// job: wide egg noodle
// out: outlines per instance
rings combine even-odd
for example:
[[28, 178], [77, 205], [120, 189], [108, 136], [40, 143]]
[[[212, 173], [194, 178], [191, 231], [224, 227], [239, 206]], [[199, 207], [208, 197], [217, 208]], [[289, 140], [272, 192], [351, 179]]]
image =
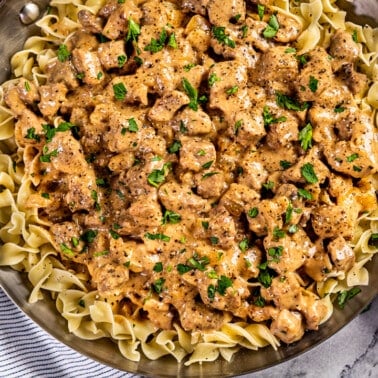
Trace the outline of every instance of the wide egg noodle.
[[[139, 347], [149, 359], [156, 359], [169, 354], [181, 362], [187, 354], [191, 355], [184, 365], [217, 359], [221, 355], [227, 362], [242, 347], [253, 350], [270, 345], [276, 350], [280, 343], [265, 324], [227, 323], [218, 331], [190, 334], [175, 323], [174, 330], [157, 332], [149, 321], [139, 322], [114, 313], [111, 304], [101, 301], [96, 291], [87, 292], [85, 285], [86, 275], [67, 270], [56, 257], [51, 236], [44, 226], [49, 226], [38, 217], [38, 208], [43, 207], [43, 201], [34, 196], [33, 186], [38, 182], [28, 175], [33, 171], [33, 164], [38, 157], [30, 155], [27, 149], [16, 154], [9, 151], [15, 144], [9, 140], [13, 133], [13, 116], [3, 101], [3, 86], [17, 84], [17, 79], [3, 84], [0, 91], [0, 137], [2, 153], [0, 157], [0, 184], [3, 189], [0, 195], [0, 236], [3, 243], [0, 247], [0, 265], [13, 267], [18, 270], [26, 272], [34, 288], [28, 300], [33, 303], [43, 298], [42, 291], [51, 292], [56, 299], [57, 309], [67, 321], [69, 331], [84, 339], [93, 340], [104, 337], [110, 337], [118, 342], [118, 347], [124, 356], [133, 361], [140, 361]], [[303, 26], [303, 31], [297, 42], [298, 53], [305, 53], [319, 45], [328, 46], [331, 35], [336, 28], [356, 30], [361, 46], [360, 53], [361, 69], [377, 81], [377, 30], [345, 22], [345, 12], [340, 11], [332, 0], [316, 0], [302, 3], [286, 0], [277, 0], [273, 9], [299, 20]], [[45, 67], [56, 55], [56, 46], [65, 43], [80, 25], [77, 20], [77, 11], [84, 9], [96, 14], [106, 1], [53, 0], [49, 5], [57, 9], [57, 15], [47, 14], [36, 24], [41, 28], [43, 37], [32, 37], [27, 40], [23, 50], [13, 56], [11, 64], [14, 75], [18, 78], [23, 77], [38, 85], [43, 84], [46, 78]], [[369, 244], [372, 233], [378, 233], [378, 217], [374, 215], [363, 219], [361, 232], [354, 248], [356, 263], [345, 276], [331, 272], [328, 279], [317, 284], [317, 291], [323, 297], [321, 301], [327, 306], [327, 312], [322, 322], [326, 321], [332, 314], [333, 307], [331, 300], [337, 293], [355, 286], [368, 284], [368, 272], [364, 266], [378, 250]], [[378, 110], [378, 81], [371, 85], [364, 102]], [[19, 155], [28, 167], [26, 174], [22, 179], [22, 170], [15, 162], [20, 163]], [[174, 24], [178, 14], [172, 4], [171, 20]], [[200, 21], [193, 16], [193, 32], [195, 23]], [[137, 267], [139, 262], [135, 260], [131, 263]], [[60, 120], [55, 119], [54, 124], [59, 124]]]

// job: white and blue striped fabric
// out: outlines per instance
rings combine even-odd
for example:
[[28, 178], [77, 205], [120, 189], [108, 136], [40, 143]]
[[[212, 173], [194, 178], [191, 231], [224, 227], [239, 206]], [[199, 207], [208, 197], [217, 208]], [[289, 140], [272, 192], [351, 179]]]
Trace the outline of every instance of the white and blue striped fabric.
[[108, 367], [79, 354], [63, 344], [54, 339], [27, 317], [21, 311], [0, 289], [0, 378], [83, 378], [107, 377], [116, 378], [126, 378], [137, 377], [134, 375], [125, 373]]

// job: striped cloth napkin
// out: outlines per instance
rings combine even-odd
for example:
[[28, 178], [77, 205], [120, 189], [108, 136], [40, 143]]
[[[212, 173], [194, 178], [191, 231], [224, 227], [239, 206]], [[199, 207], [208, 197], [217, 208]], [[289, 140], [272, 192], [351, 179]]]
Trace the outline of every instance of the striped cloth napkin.
[[5, 294], [0, 287], [0, 378], [27, 378], [31, 377], [42, 378], [93, 378], [97, 377], [126, 378], [137, 377], [134, 375], [125, 373], [101, 364], [81, 355], [53, 338], [26, 316], [22, 312]]

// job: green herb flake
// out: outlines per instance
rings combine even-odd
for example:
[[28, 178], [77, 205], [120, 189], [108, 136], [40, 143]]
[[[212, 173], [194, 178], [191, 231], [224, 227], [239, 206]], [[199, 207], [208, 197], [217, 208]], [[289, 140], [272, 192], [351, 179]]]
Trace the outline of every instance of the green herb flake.
[[198, 109], [198, 93], [197, 89], [194, 88], [186, 78], [183, 78], [182, 81], [182, 85], [184, 90], [188, 96], [190, 100], [189, 104], [188, 105], [190, 109], [197, 111]]
[[243, 253], [247, 251], [249, 247], [249, 242], [248, 238], [245, 238], [241, 241], [240, 241], [238, 245], [240, 249]]
[[262, 20], [264, 16], [265, 12], [265, 6], [260, 4], [258, 4], [257, 7], [258, 15], [260, 20]]
[[147, 232], [145, 235], [146, 238], [152, 240], [160, 240], [164, 242], [169, 242], [171, 238], [169, 236], [159, 233], [155, 234], [149, 233]]
[[286, 48], [284, 52], [287, 54], [290, 53], [296, 53], [297, 50], [295, 49], [297, 48], [289, 47], [287, 48]]
[[64, 243], [61, 243], [60, 246], [61, 252], [70, 257], [72, 257], [76, 254]]
[[212, 160], [210, 161], [209, 161], [203, 164], [202, 167], [204, 169], [209, 169], [212, 165], [214, 161]]
[[168, 41], [167, 45], [172, 48], [177, 49], [178, 47], [178, 46], [176, 38], [175, 33], [173, 33], [169, 36]]
[[277, 16], [273, 14], [270, 18], [267, 26], [263, 31], [263, 35], [264, 37], [269, 39], [275, 37], [279, 29], [279, 25], [280, 26], [278, 22]]
[[229, 277], [223, 275], [218, 279], [217, 284], [217, 292], [221, 295], [225, 295], [226, 293], [227, 288], [232, 287], [233, 282], [232, 281]]
[[334, 110], [335, 113], [340, 113], [344, 112], [346, 108], [340, 105], [339, 105], [335, 107]]
[[202, 226], [206, 231], [209, 227], [209, 222], [207, 221], [202, 221], [201, 224]]
[[277, 227], [274, 227], [273, 231], [273, 235], [274, 239], [278, 240], [279, 239], [285, 237], [285, 231], [280, 229], [280, 228], [276, 226]]
[[123, 101], [125, 98], [128, 91], [123, 83], [118, 83], [113, 85], [113, 91], [115, 99], [118, 100]]
[[255, 299], [254, 304], [255, 306], [260, 307], [264, 307], [265, 305], [265, 301], [263, 297], [259, 296]]
[[127, 61], [127, 56], [123, 54], [124, 55], [120, 55], [117, 57], [118, 67], [121, 68], [124, 66]]
[[250, 210], [248, 210], [247, 214], [250, 218], [254, 218], [257, 217], [258, 213], [259, 215], [259, 211], [257, 207], [255, 207], [251, 208]]
[[277, 91], [276, 94], [276, 101], [277, 105], [283, 108], [288, 110], [301, 111], [308, 109], [309, 105], [307, 102], [301, 104], [294, 99]]
[[308, 87], [309, 86], [310, 91], [314, 93], [317, 91], [318, 87], [318, 81], [314, 76], [310, 75]]
[[247, 37], [249, 28], [248, 27], [247, 25], [243, 25], [240, 30], [241, 30], [242, 34], [242, 37], [243, 39]]
[[66, 61], [70, 58], [71, 54], [68, 49], [66, 45], [64, 44], [60, 44], [58, 48], [57, 53], [58, 60], [63, 63], [64, 62]]
[[362, 167], [361, 166], [353, 165], [353, 170], [356, 172], [361, 172], [362, 171]]
[[219, 238], [215, 236], [212, 236], [209, 238], [212, 245], [217, 245], [219, 242]]
[[145, 46], [144, 50], [146, 51], [150, 51], [151, 53], [155, 53], [161, 51], [164, 47], [167, 40], [168, 36], [167, 32], [165, 28], [163, 28], [160, 34], [158, 39], [152, 38], [151, 37], [151, 42], [147, 45]]
[[141, 33], [140, 25], [135, 22], [132, 18], [129, 18], [128, 21], [128, 32], [126, 37], [126, 41], [137, 41], [138, 37]]
[[212, 172], [208, 172], [202, 175], [202, 180], [208, 178], [217, 174], [219, 174], [219, 172], [213, 171]]
[[40, 136], [34, 131], [36, 131], [34, 127], [27, 129], [27, 133], [25, 137], [27, 139], [33, 139], [37, 141], [38, 143], [40, 140]]
[[71, 240], [72, 244], [75, 248], [78, 247], [80, 242], [79, 243], [79, 238], [75, 237], [72, 237]]
[[299, 131], [299, 133], [298, 137], [301, 144], [302, 149], [305, 151], [312, 147], [312, 141], [313, 131], [312, 126], [309, 122], [304, 128]]
[[116, 240], [120, 238], [120, 235], [115, 231], [111, 229], [110, 228], [109, 232], [112, 238]]
[[180, 222], [182, 218], [180, 214], [174, 212], [169, 210], [165, 210], [162, 221], [162, 224], [176, 224]]
[[214, 85], [215, 83], [220, 81], [221, 80], [215, 73], [211, 73], [209, 76], [208, 81], [208, 83], [210, 87]]
[[352, 154], [349, 156], [348, 156], [346, 160], [348, 161], [346, 162], [352, 162], [358, 158], [359, 158], [359, 154], [358, 153], [354, 153]]
[[258, 280], [265, 288], [269, 288], [271, 286], [272, 280], [272, 276], [268, 270], [266, 268], [264, 269], [261, 268], [262, 265], [260, 263], [260, 271], [258, 276]]
[[211, 301], [213, 301], [215, 297], [216, 291], [216, 287], [212, 284], [210, 284], [207, 289], [207, 293], [208, 297], [210, 300]]
[[58, 155], [58, 150], [56, 149], [50, 152], [48, 151], [48, 147], [46, 146], [45, 145], [43, 149], [43, 153], [40, 157], [40, 161], [46, 163], [51, 162], [51, 157], [57, 157]]
[[300, 169], [302, 177], [305, 179], [307, 183], [313, 184], [318, 182], [318, 178], [315, 172], [313, 165], [310, 163], [305, 163]]
[[182, 145], [181, 141], [177, 140], [173, 140], [175, 141], [168, 147], [168, 151], [171, 155], [172, 154], [176, 153], [181, 149]]
[[41, 196], [46, 199], [50, 199], [50, 194], [45, 192], [40, 194], [42, 195]]
[[285, 214], [285, 224], [287, 224], [291, 221], [292, 217], [293, 209], [291, 202], [290, 202], [286, 209]]
[[358, 40], [358, 34], [356, 29], [354, 29], [352, 33], [352, 38], [355, 43], [356, 43], [360, 42]]
[[206, 256], [199, 257], [197, 254], [195, 254], [188, 260], [187, 264], [193, 268], [203, 271], [207, 268], [206, 267], [210, 262], [209, 258]]
[[196, 66], [196, 64], [194, 63], [190, 63], [188, 64], [183, 66], [183, 68], [185, 72], [189, 72], [192, 68]]
[[268, 181], [268, 182], [261, 185], [267, 190], [272, 190], [274, 187], [274, 182], [272, 181]]
[[215, 39], [220, 43], [229, 47], [234, 48], [235, 48], [236, 45], [234, 41], [225, 33], [225, 27], [213, 26], [212, 29], [212, 33]]
[[299, 229], [297, 225], [293, 224], [289, 226], [288, 229], [288, 233], [293, 234], [297, 232], [298, 230]]
[[88, 243], [92, 243], [95, 239], [98, 233], [97, 231], [92, 229], [88, 229], [80, 236], [80, 240], [81, 240]]
[[78, 305], [83, 308], [85, 308], [85, 301], [82, 299], [81, 298], [78, 302]]
[[159, 278], [152, 284], [153, 290], [158, 294], [160, 294], [163, 290], [164, 289], [163, 286], [165, 282], [165, 279], [163, 278]]
[[269, 109], [267, 106], [264, 106], [263, 110], [263, 114], [264, 126], [267, 127], [271, 124], [276, 123], [281, 123], [286, 121], [288, 119], [284, 116], [278, 117], [279, 118], [274, 118]]
[[225, 91], [227, 95], [231, 96], [232, 95], [237, 93], [239, 89], [240, 88], [236, 85], [235, 85], [231, 87]]
[[313, 199], [313, 194], [308, 191], [304, 189], [300, 188], [298, 190], [298, 195], [304, 198], [304, 199], [311, 200]]
[[165, 179], [165, 178], [171, 166], [171, 163], [165, 163], [162, 168], [163, 169], [155, 169], [148, 175], [147, 180], [149, 184], [155, 187], [157, 187], [166, 180]]
[[292, 165], [292, 163], [286, 160], [281, 160], [280, 163], [281, 168], [285, 170], [291, 167]]
[[337, 296], [337, 300], [338, 306], [342, 309], [344, 309], [346, 302], [348, 301], [361, 292], [361, 289], [358, 287], [354, 287], [349, 290], [340, 291]]
[[238, 135], [239, 130], [242, 126], [244, 121], [241, 119], [237, 121], [236, 120], [234, 127], [234, 134], [237, 135]]
[[154, 265], [153, 270], [154, 272], [159, 273], [163, 271], [163, 266], [162, 262], [158, 262]]
[[194, 269], [190, 266], [185, 264], [178, 264], [176, 268], [179, 274], [182, 275]]

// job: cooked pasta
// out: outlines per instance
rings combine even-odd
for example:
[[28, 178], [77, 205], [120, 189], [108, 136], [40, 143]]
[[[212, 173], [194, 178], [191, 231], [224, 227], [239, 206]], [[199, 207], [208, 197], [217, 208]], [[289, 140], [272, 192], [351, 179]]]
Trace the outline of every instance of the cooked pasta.
[[33, 287], [29, 300], [32, 304], [43, 298], [42, 292], [50, 292], [59, 313], [67, 320], [69, 332], [90, 341], [105, 337], [115, 340], [123, 357], [138, 362], [142, 354], [153, 360], [169, 355], [186, 365], [223, 358], [228, 361], [242, 348], [253, 350], [298, 341], [309, 330], [315, 330], [332, 316], [335, 301], [341, 307], [359, 291], [359, 286], [369, 284], [369, 273], [365, 266], [377, 251], [378, 228], [377, 191], [378, 30], [344, 21], [346, 14], [331, 0], [258, 0], [225, 2], [218, 0], [88, 0], [53, 0], [38, 23], [41, 35], [30, 37], [11, 60], [13, 77], [0, 87], [0, 263], [26, 273]]

